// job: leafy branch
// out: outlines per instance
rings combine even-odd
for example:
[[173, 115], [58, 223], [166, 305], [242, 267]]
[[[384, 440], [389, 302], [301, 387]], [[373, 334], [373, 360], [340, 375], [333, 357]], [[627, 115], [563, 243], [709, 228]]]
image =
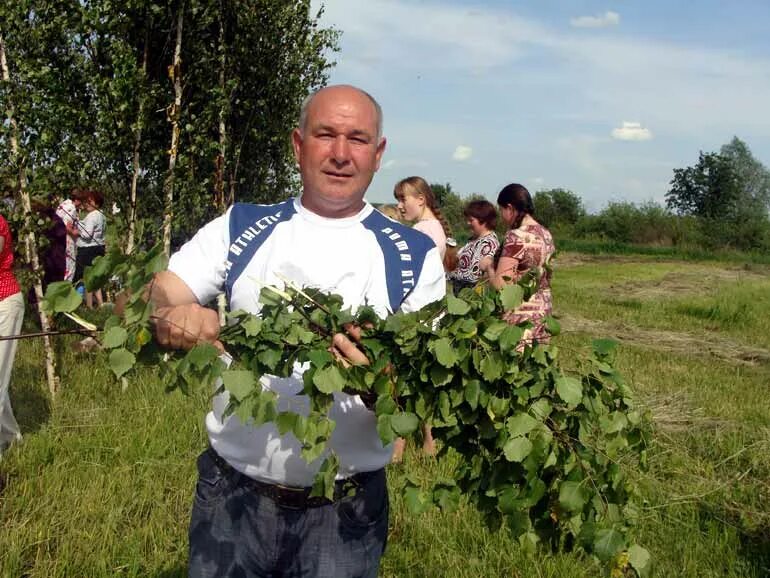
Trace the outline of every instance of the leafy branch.
[[[506, 527], [525, 549], [541, 543], [556, 547], [582, 548], [596, 556], [614, 576], [650, 573], [649, 553], [630, 540], [638, 513], [636, 486], [624, 471], [645, 466], [648, 428], [644, 413], [635, 406], [631, 390], [614, 366], [615, 341], [595, 339], [590, 355], [578, 363], [578, 372], [567, 372], [559, 365], [559, 346], [522, 340], [527, 324], [511, 325], [501, 320], [503, 312], [517, 308], [528, 295], [533, 279], [495, 291], [482, 285], [410, 313], [397, 312], [382, 320], [369, 305], [352, 312], [344, 307], [342, 298], [284, 280], [284, 287], [261, 287], [258, 314], [232, 310], [219, 337], [229, 355], [229, 365], [212, 344], [201, 343], [186, 352], [169, 352], [158, 347], [151, 338], [152, 305], [145, 300], [145, 288], [166, 262], [156, 249], [129, 257], [111, 252], [86, 272], [86, 288], [94, 288], [115, 273], [125, 280], [129, 295], [123, 317], [111, 316], [104, 325], [103, 346], [114, 374], [121, 379], [140, 365], [162, 366], [161, 378], [169, 390], [216, 386], [230, 398], [224, 413], [256, 427], [272, 422], [282, 435], [294, 435], [301, 444], [304, 460], [320, 463], [312, 494], [331, 497], [339, 460], [327, 447], [335, 425], [328, 415], [335, 392], [370, 396], [382, 444], [415, 433], [421, 421], [432, 424], [434, 437], [441, 442], [440, 458], [450, 452], [460, 457], [452, 479], [424, 481], [408, 478], [403, 490], [406, 503], [413, 513], [437, 507], [451, 512], [465, 499], [481, 513], [490, 529]], [[276, 395], [259, 384], [263, 375], [289, 377], [297, 364], [307, 364], [302, 393], [309, 399], [308, 415], [278, 410]], [[353, 324], [361, 328], [360, 346], [371, 362], [368, 366], [345, 366], [330, 351], [330, 336]], [[64, 285], [53, 284], [46, 303], [51, 311], [71, 311], [80, 303]], [[549, 318], [548, 327], [557, 335], [559, 323]]]

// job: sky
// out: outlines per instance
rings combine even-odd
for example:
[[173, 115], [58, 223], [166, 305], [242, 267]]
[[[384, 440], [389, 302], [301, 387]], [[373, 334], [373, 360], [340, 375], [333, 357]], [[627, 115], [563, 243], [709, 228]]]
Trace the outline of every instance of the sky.
[[[674, 169], [696, 164], [699, 151], [716, 151], [735, 136], [745, 141], [759, 160], [770, 166], [770, 2], [766, 0], [607, 0], [603, 2], [591, 0], [325, 0], [321, 24], [341, 31], [340, 51], [329, 56], [337, 63], [330, 73], [329, 84], [350, 83], [365, 89], [379, 101], [384, 111], [384, 133], [388, 142], [381, 167], [366, 196], [372, 202], [392, 202], [394, 183], [409, 175], [421, 175], [431, 182], [448, 183], [460, 194], [481, 194], [493, 201], [503, 185], [519, 181], [532, 191], [560, 187], [576, 192], [590, 211], [599, 211], [610, 201], [664, 202]], [[316, 11], [322, 4], [312, 0]]]

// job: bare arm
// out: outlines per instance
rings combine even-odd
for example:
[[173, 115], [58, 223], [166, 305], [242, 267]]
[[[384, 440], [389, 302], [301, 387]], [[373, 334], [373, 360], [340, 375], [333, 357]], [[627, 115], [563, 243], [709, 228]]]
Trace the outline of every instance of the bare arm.
[[0, 237], [0, 251], [1, 253], [4, 248], [5, 244], [5, 238], [1, 236]]
[[488, 256], [481, 259], [480, 266], [485, 273], [491, 285], [497, 289], [500, 289], [506, 285], [517, 281], [517, 272], [518, 260], [511, 257], [501, 257], [496, 268], [491, 257]]
[[169, 271], [158, 272], [148, 288], [150, 301], [155, 305], [154, 315], [156, 339], [160, 345], [175, 349], [190, 349], [201, 341], [209, 342], [222, 349], [221, 343], [217, 340], [220, 328], [217, 312], [200, 305], [194, 293], [180, 277]]

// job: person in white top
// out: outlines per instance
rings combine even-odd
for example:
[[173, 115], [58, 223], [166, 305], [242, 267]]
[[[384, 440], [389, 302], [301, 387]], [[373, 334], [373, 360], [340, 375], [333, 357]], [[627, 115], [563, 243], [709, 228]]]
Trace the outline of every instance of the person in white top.
[[[304, 188], [301, 197], [272, 205], [237, 204], [205, 226], [171, 258], [168, 271], [157, 274], [150, 295], [156, 307], [155, 339], [163, 346], [189, 349], [201, 340], [217, 343], [219, 324], [217, 312], [204, 306], [224, 290], [230, 308], [259, 313], [258, 295], [262, 284], [282, 285], [282, 279], [340, 294], [353, 309], [368, 302], [382, 317], [397, 310], [413, 311], [445, 296], [444, 274], [439, 251], [427, 237], [380, 214], [363, 198], [385, 150], [380, 107], [370, 95], [352, 86], [332, 86], [311, 95], [303, 104], [298, 128], [291, 134]], [[384, 469], [392, 453], [392, 446], [383, 447], [376, 430], [376, 417], [359, 397], [336, 393], [330, 416], [337, 424], [329, 444], [340, 459], [339, 475], [357, 486], [353, 496], [336, 495], [334, 502], [307, 496], [321, 460], [308, 464], [301, 458], [299, 441], [290, 433], [281, 436], [272, 423], [256, 428], [233, 415], [222, 418], [228, 399], [226, 393], [217, 396], [206, 419], [210, 447], [198, 457], [198, 479], [190, 525], [190, 576], [376, 577], [387, 534], [388, 506]], [[277, 393], [280, 407], [307, 407], [307, 398], [301, 394], [303, 366], [297, 366], [291, 378], [263, 377], [262, 386]], [[336, 334], [330, 345], [352, 363], [369, 363], [348, 335]]]
[[[96, 257], [105, 255], [105, 248], [106, 218], [101, 209], [104, 200], [101, 192], [94, 190], [75, 190], [72, 197], [77, 200], [87, 213], [85, 217], [79, 221], [76, 232], [77, 236], [77, 244], [76, 267], [74, 278], [75, 282], [82, 280], [85, 268], [91, 265]], [[86, 291], [85, 296], [86, 307], [92, 309], [94, 297], [98, 306], [103, 306], [103, 296], [101, 288], [94, 292]]]
[[79, 222], [78, 209], [79, 201], [68, 199], [63, 199], [57, 207], [56, 213], [65, 225], [67, 233], [65, 252], [65, 267], [64, 280], [73, 282], [75, 274], [77, 247], [76, 242], [78, 234], [78, 226]]

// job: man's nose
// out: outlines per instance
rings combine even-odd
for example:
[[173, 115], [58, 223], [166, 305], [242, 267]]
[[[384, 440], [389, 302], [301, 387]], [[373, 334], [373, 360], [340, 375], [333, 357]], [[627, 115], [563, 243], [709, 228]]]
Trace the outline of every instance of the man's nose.
[[338, 135], [334, 141], [332, 151], [332, 157], [335, 162], [340, 163], [347, 162], [350, 158], [350, 146], [347, 138], [343, 135]]

